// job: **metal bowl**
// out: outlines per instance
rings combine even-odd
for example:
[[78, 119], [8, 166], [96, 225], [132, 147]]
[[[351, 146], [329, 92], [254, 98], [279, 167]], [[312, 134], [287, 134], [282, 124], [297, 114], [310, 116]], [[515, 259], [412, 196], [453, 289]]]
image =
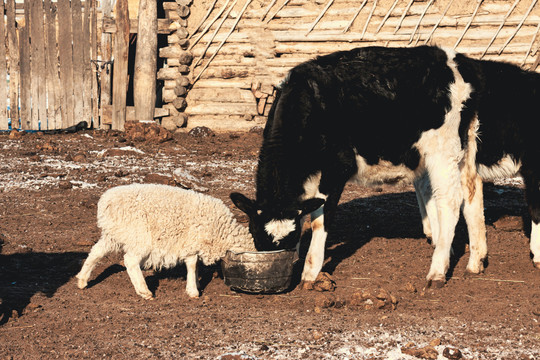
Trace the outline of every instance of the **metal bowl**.
[[282, 292], [288, 289], [291, 282], [294, 264], [298, 261], [298, 256], [295, 249], [283, 250], [259, 252], [245, 252], [237, 253], [229, 250], [222, 260], [221, 265], [225, 283], [233, 290], [241, 291], [251, 293], [277, 293]]

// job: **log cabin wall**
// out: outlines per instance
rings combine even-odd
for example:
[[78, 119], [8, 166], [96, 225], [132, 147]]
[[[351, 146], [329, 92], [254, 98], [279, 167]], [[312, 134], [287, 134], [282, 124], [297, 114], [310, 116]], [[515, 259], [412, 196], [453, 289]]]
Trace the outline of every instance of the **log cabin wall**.
[[[179, 34], [170, 36], [171, 49], [165, 51], [169, 67], [177, 68], [173, 77], [166, 78], [163, 74], [172, 70], [161, 69], [161, 76], [166, 82], [163, 98], [175, 116], [182, 114], [188, 129], [198, 126], [206, 126], [216, 131], [247, 130], [257, 125], [264, 126], [269, 109], [274, 99], [275, 89], [291, 67], [316, 56], [356, 47], [373, 45], [399, 47], [434, 44], [455, 49], [472, 57], [512, 62], [526, 69], [536, 69], [539, 57], [540, 4], [535, 0], [378, 0], [203, 0], [194, 2], [177, 0], [175, 4], [189, 7], [189, 14], [182, 23], [186, 28]], [[181, 14], [187, 14], [182, 7]]]

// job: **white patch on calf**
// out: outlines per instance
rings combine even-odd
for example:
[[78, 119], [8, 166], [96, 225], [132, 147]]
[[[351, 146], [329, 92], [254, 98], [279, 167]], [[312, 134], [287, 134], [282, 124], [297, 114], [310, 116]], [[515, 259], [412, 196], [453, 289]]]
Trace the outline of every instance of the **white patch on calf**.
[[265, 226], [265, 230], [269, 235], [273, 236], [273, 242], [276, 243], [280, 243], [278, 242], [296, 229], [295, 221], [292, 219], [284, 219], [282, 220], [272, 220], [268, 222]]
[[[444, 123], [441, 127], [423, 132], [415, 145], [418, 150], [430, 180], [433, 196], [437, 209], [439, 224], [439, 232], [438, 239], [433, 239], [436, 246], [433, 256], [431, 267], [427, 277], [428, 281], [444, 281], [449, 264], [451, 247], [463, 197], [460, 168], [465, 155], [462, 149], [459, 133], [459, 128], [461, 120], [461, 113], [464, 104], [469, 98], [472, 91], [471, 85], [465, 82], [458, 70], [454, 61], [455, 53], [451, 51], [447, 51], [448, 60], [447, 64], [454, 74], [454, 82], [449, 85], [449, 92], [450, 108], [445, 115]], [[417, 176], [422, 175], [422, 169], [418, 168]], [[469, 158], [475, 158], [476, 154], [471, 153]], [[467, 150], [475, 152], [475, 148]]]
[[364, 186], [369, 186], [380, 185], [386, 183], [396, 184], [402, 182], [410, 183], [414, 175], [413, 171], [412, 171], [404, 165], [395, 165], [388, 161], [384, 160], [380, 160], [379, 163], [372, 165], [367, 164], [366, 159], [356, 153], [356, 161], [358, 169], [357, 173], [349, 181], [349, 182]]
[[498, 179], [515, 176], [519, 171], [521, 167], [521, 163], [514, 160], [510, 155], [506, 155], [500, 160], [492, 166], [478, 165], [478, 172], [482, 179], [488, 181], [492, 181]]

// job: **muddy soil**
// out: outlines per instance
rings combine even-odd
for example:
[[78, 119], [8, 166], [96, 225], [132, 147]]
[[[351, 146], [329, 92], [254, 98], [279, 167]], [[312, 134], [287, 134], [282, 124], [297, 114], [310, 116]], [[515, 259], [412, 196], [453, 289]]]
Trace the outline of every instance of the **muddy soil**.
[[[462, 220], [458, 225], [448, 283], [440, 290], [423, 290], [433, 248], [423, 235], [415, 195], [410, 184], [369, 188], [348, 184], [329, 235], [324, 270], [329, 284], [310, 291], [298, 288], [300, 261], [291, 290], [281, 294], [257, 295], [233, 292], [224, 283], [219, 265], [201, 269], [201, 298], [191, 300], [185, 293], [185, 267], [155, 273], [147, 270], [145, 277], [156, 299], [148, 302], [135, 294], [119, 255], [108, 256], [96, 269], [88, 289], [78, 290], [74, 277], [99, 234], [96, 224], [96, 204], [101, 194], [110, 187], [129, 183], [154, 182], [195, 187], [223, 200], [244, 225], [247, 219], [234, 207], [227, 196], [234, 190], [253, 196], [257, 154], [261, 141], [261, 131], [191, 136], [185, 132], [161, 143], [104, 131], [85, 131], [74, 134], [27, 134], [19, 138], [0, 133], [0, 359], [108, 358], [121, 359], [440, 359], [540, 359], [540, 271], [532, 266], [528, 244], [529, 222], [520, 182], [485, 186], [485, 208], [489, 245], [489, 262], [483, 275], [465, 277], [468, 254], [466, 228]], [[305, 252], [309, 239], [309, 231], [303, 238], [301, 256]]]

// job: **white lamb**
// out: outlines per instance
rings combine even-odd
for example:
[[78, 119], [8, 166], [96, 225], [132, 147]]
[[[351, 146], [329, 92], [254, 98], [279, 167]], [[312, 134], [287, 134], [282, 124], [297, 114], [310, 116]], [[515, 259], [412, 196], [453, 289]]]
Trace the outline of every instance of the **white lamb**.
[[232, 213], [221, 200], [189, 190], [164, 185], [146, 184], [134, 184], [112, 188], [104, 193], [98, 202], [97, 222], [102, 231], [101, 238], [92, 248], [80, 272], [76, 275], [79, 289], [85, 288], [92, 271], [102, 257], [113, 251], [122, 251], [127, 272], [138, 294], [147, 300], [153, 297], [147, 286], [140, 267], [158, 270], [175, 266], [181, 262], [185, 262], [187, 269], [186, 293], [191, 297], [199, 297], [197, 269], [198, 258], [206, 265], [214, 264], [224, 256], [227, 250], [239, 251], [255, 251], [253, 239], [247, 228], [237, 223]]

